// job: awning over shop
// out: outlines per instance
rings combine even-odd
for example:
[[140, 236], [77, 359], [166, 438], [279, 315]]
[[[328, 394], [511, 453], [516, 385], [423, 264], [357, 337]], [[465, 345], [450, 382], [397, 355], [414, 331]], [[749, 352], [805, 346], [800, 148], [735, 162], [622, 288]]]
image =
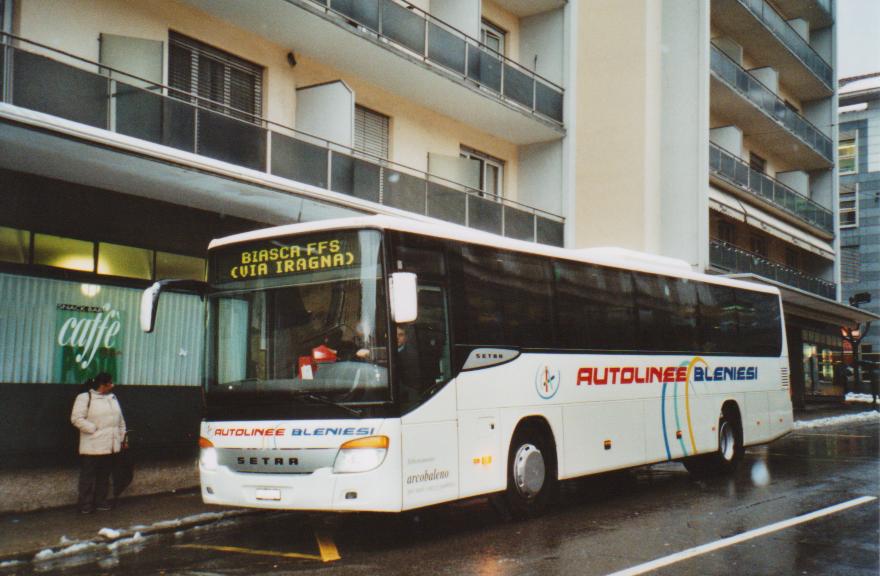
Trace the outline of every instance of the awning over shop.
[[750, 206], [726, 192], [710, 187], [709, 194], [710, 207], [716, 211], [736, 220], [740, 221], [760, 229], [787, 242], [795, 245], [829, 260], [834, 260], [834, 250], [831, 244], [799, 229], [766, 212]]
[[859, 323], [880, 321], [880, 316], [868, 311], [851, 306], [753, 274], [729, 274], [728, 277], [774, 286], [780, 290], [782, 298], [784, 311], [787, 316], [799, 316], [839, 326], [855, 327]]

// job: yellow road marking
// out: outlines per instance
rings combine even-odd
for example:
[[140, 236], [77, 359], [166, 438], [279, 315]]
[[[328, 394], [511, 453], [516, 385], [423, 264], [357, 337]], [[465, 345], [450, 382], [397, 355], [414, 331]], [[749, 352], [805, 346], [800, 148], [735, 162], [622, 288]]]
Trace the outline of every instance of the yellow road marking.
[[320, 559], [324, 562], [330, 562], [340, 560], [341, 557], [333, 540], [330, 536], [322, 532], [316, 532], [315, 535], [320, 551]]
[[[181, 544], [174, 547], [201, 549], [264, 556], [272, 556], [277, 557], [328, 561], [323, 558], [323, 551], [321, 556], [307, 554], [279, 552], [275, 551], [259, 550], [230, 546], [221, 546], [197, 544]], [[335, 546], [332, 548], [335, 550]]]

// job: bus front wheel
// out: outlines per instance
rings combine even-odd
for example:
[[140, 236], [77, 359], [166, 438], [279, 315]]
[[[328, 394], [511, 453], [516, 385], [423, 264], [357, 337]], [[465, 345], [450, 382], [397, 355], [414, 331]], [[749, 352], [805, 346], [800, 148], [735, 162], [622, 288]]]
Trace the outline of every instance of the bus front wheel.
[[539, 516], [545, 512], [557, 488], [557, 484], [554, 448], [546, 433], [537, 426], [525, 425], [516, 430], [510, 446], [507, 468], [507, 489], [500, 495], [503, 502], [496, 502], [514, 518], [526, 518]]

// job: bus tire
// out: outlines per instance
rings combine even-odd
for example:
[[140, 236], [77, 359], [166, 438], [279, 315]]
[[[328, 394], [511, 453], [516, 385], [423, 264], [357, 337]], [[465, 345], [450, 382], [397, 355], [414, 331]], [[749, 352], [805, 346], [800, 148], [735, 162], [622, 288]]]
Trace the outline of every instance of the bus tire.
[[554, 447], [551, 439], [536, 425], [527, 424], [519, 427], [516, 431], [511, 442], [507, 463], [507, 488], [502, 494], [504, 508], [510, 517], [520, 519], [540, 516], [546, 511], [554, 496], [558, 486]]
[[728, 411], [719, 418], [718, 427], [718, 449], [714, 453], [684, 459], [685, 466], [692, 475], [699, 476], [727, 475], [735, 472], [744, 456], [743, 434], [740, 420]]

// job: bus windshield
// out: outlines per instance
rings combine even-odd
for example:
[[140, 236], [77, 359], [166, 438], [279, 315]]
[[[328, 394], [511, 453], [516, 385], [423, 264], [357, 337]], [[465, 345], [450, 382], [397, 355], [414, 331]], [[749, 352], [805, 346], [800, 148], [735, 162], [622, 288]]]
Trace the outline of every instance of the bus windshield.
[[388, 373], [388, 340], [380, 232], [373, 230], [358, 230], [273, 239], [219, 248], [212, 253], [209, 273], [214, 288], [209, 307], [208, 397], [222, 402], [224, 398], [236, 404], [249, 401], [267, 402], [286, 398], [339, 403], [370, 403], [391, 401]]

